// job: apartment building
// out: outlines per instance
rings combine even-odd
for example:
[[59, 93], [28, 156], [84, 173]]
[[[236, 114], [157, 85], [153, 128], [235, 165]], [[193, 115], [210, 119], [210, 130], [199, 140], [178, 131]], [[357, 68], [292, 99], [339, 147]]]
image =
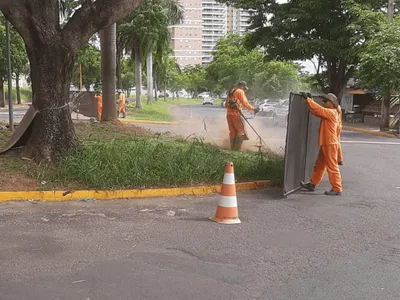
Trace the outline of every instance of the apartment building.
[[178, 63], [182, 69], [189, 65], [194, 65], [199, 64], [206, 65], [212, 60], [212, 53], [219, 39], [230, 33], [244, 34], [249, 26], [248, 22], [250, 13], [241, 9], [236, 9], [219, 3], [214, 0], [181, 0], [180, 2], [184, 9], [184, 22], [179, 25], [171, 27], [171, 46], [173, 50], [172, 56], [176, 58]]
[[171, 26], [170, 30], [171, 32], [171, 46], [173, 50], [172, 56], [176, 58], [178, 63], [182, 69], [189, 65], [201, 64], [203, 55], [202, 48], [203, 36], [202, 38], [203, 31], [203, 27], [202, 10], [203, 12], [202, 0], [181, 0], [180, 2], [184, 9], [184, 20], [182, 24], [175, 26]]

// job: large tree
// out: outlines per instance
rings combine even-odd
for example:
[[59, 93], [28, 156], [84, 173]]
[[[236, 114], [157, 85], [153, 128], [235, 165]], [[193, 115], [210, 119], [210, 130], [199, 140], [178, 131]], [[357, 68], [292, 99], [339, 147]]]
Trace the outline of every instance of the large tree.
[[[366, 44], [366, 47], [361, 56], [360, 69], [358, 73], [362, 85], [367, 88], [375, 90], [376, 88], [383, 98], [380, 129], [385, 131], [389, 126], [390, 104], [391, 92], [400, 92], [400, 23], [397, 22], [393, 24], [386, 24], [381, 32]], [[387, 105], [384, 105], [386, 101]]]
[[52, 161], [61, 153], [74, 149], [77, 144], [77, 138], [72, 123], [69, 105], [69, 90], [75, 57], [80, 48], [96, 32], [115, 23], [129, 14], [141, 4], [141, 0], [100, 0], [92, 1], [84, 0], [80, 1], [81, 6], [75, 10], [70, 19], [62, 27], [60, 19], [60, 2], [53, 0], [14, 0], [6, 5], [0, 7], [4, 15], [13, 25], [24, 40], [30, 63], [33, 99], [32, 105], [40, 112], [35, 119], [29, 139], [25, 148], [25, 156], [40, 160]]
[[334, 93], [341, 98], [344, 89], [348, 81], [353, 75], [359, 61], [359, 53], [365, 41], [369, 39], [376, 22], [380, 22], [382, 13], [377, 12], [378, 16], [366, 19], [361, 12], [366, 11], [377, 10], [382, 7], [383, 1], [379, 0], [290, 0], [286, 3], [279, 3], [275, 0], [231, 0], [223, 1], [240, 7], [255, 9], [251, 22], [251, 32], [246, 44], [251, 47], [262, 46], [268, 58], [287, 60], [304, 60], [318, 57], [323, 64], [325, 70], [324, 74], [327, 85], [322, 87], [325, 91]]

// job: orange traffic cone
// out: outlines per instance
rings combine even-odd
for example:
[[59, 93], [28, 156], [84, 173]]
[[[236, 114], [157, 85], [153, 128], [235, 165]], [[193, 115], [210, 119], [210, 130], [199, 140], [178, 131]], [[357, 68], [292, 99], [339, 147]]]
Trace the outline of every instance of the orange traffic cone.
[[242, 223], [238, 217], [238, 213], [236, 191], [233, 163], [228, 161], [225, 168], [225, 172], [222, 186], [220, 194], [221, 196], [217, 207], [216, 216], [209, 218], [217, 223], [226, 224], [237, 224]]

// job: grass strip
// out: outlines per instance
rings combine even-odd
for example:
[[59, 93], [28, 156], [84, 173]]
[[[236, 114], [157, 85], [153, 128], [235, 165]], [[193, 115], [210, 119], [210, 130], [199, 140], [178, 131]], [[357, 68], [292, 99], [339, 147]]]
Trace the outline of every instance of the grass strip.
[[148, 104], [144, 101], [142, 101], [142, 108], [140, 109], [135, 108], [136, 104], [134, 101], [129, 103], [127, 106], [128, 119], [136, 120], [157, 121], [172, 122], [173, 118], [170, 113], [169, 110], [171, 106], [190, 105], [201, 105], [202, 101], [201, 99], [187, 99], [183, 98], [179, 99], [174, 99], [168, 98], [164, 102], [163, 98], [159, 98], [158, 101]]

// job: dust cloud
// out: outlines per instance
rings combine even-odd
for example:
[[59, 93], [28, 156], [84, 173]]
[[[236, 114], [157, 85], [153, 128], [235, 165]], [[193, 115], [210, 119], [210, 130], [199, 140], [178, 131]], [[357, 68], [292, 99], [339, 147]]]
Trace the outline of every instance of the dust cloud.
[[[187, 107], [175, 107], [171, 112], [176, 120], [180, 124], [174, 126], [173, 132], [180, 135], [188, 139], [193, 138], [201, 138], [206, 142], [217, 146], [224, 149], [230, 149], [229, 132], [226, 117], [226, 112], [224, 108], [216, 107], [194, 108]], [[261, 143], [262, 145], [262, 151], [271, 151], [280, 154], [284, 153], [286, 134], [286, 124], [280, 124], [275, 126], [271, 118], [263, 117], [259, 115], [255, 116], [249, 112], [244, 115], [248, 118], [248, 121], [259, 135], [264, 143], [261, 142], [251, 127], [246, 122], [246, 130], [249, 140], [243, 143], [242, 150], [259, 151]]]

